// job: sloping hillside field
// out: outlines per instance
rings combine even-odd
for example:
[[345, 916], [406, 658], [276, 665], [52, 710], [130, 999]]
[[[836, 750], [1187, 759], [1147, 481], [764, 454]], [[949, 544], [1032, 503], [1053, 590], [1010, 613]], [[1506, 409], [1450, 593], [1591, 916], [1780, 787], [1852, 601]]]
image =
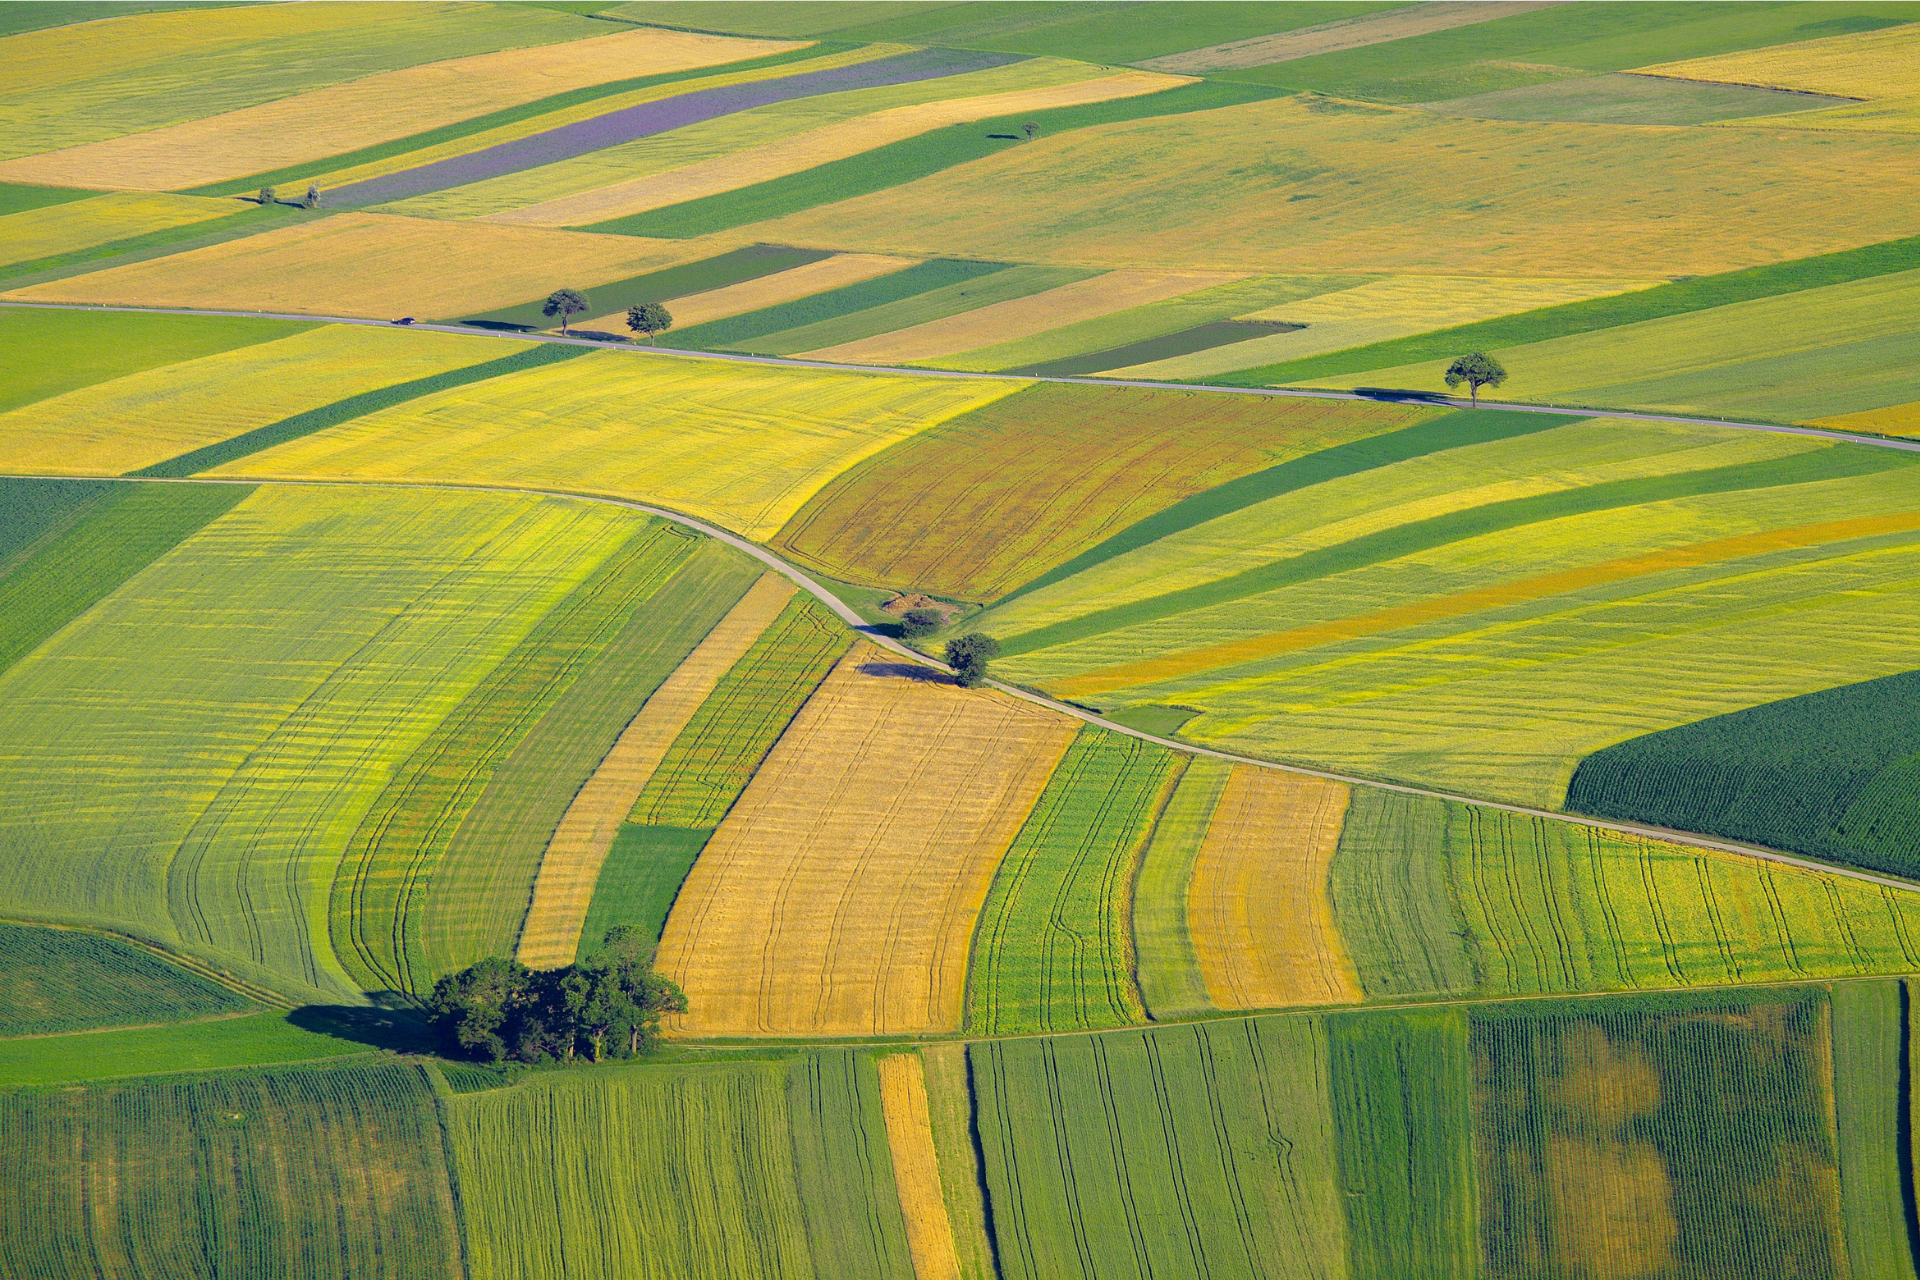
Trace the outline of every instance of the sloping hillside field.
[[244, 4], [40, 0], [0, 7], [0, 1058], [0, 1277], [136, 1280], [1920, 1280], [1912, 1012], [1920, 938], [1920, 0], [925, 2], [706, 0]]

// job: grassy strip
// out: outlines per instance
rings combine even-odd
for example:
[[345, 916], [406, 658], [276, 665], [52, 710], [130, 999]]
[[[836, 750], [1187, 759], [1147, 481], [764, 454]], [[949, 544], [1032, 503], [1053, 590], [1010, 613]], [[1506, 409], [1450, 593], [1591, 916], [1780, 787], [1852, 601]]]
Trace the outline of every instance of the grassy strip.
[[1920, 266], [1920, 236], [1875, 245], [1661, 285], [1648, 289], [1539, 309], [1321, 355], [1252, 368], [1207, 378], [1210, 383], [1245, 386], [1286, 385], [1449, 357], [1475, 350], [1493, 350], [1914, 269]]
[[803, 48], [721, 65], [700, 67], [589, 86], [479, 116], [432, 130], [329, 157], [187, 190], [181, 194], [217, 197], [253, 193], [265, 186], [277, 186], [402, 155], [606, 97], [675, 82], [762, 69], [849, 50], [857, 46], [850, 44], [814, 44]]
[[302, 333], [319, 323], [222, 316], [189, 316], [44, 307], [0, 307], [0, 413], [120, 377]]
[[1010, 373], [1028, 376], [1053, 377], [1083, 376], [1181, 356], [1304, 327], [1282, 322], [1221, 320], [1118, 347], [1063, 359], [1006, 370]]
[[100, 191], [0, 182], [0, 217], [44, 207], [48, 207], [101, 195]]
[[1578, 421], [1572, 417], [1499, 410], [1465, 410], [1444, 415], [1418, 425], [1330, 448], [1242, 477], [1183, 500], [1132, 525], [1006, 596], [999, 604], [1062, 580], [1118, 555], [1271, 498], [1342, 477], [1446, 450], [1528, 435]]
[[69, 530], [38, 548], [0, 580], [0, 671], [4, 671], [135, 574], [253, 493], [250, 485], [118, 485], [96, 498], [87, 514]]
[[581, 934], [580, 954], [589, 954], [612, 927], [630, 926], [645, 936], [650, 946], [656, 946], [675, 897], [713, 830], [632, 823], [622, 824], [603, 863]]
[[871, 1054], [830, 1050], [806, 1054], [791, 1064], [787, 1091], [796, 1179], [815, 1276], [913, 1276], [899, 1194], [896, 1187], [877, 1070]]
[[685, 348], [716, 350], [758, 350], [757, 340], [789, 330], [837, 318], [1008, 269], [1008, 264], [946, 259], [935, 259], [875, 278], [778, 305], [690, 327], [673, 335], [672, 345]]
[[1188, 588], [1096, 612], [1019, 635], [1002, 644], [1006, 655], [1024, 653], [1306, 582], [1506, 529], [1601, 511], [1688, 497], [1839, 479], [1920, 464], [1920, 456], [1865, 446], [1843, 444], [1782, 458], [1672, 475], [1623, 480], [1489, 504], [1398, 526]]
[[70, 529], [116, 486], [111, 481], [19, 478], [0, 478], [0, 582], [18, 563], [48, 541]]
[[189, 452], [131, 473], [136, 476], [160, 478], [186, 477], [269, 448], [426, 395], [571, 359], [589, 352], [591, 348], [541, 342], [509, 356], [356, 395]]
[[255, 1008], [252, 1002], [209, 978], [168, 963], [152, 952], [105, 936], [74, 930], [0, 924], [0, 1036], [42, 1035], [227, 1014]]
[[313, 221], [327, 214], [284, 205], [265, 210], [250, 205], [235, 214], [144, 234], [30, 262], [12, 264], [0, 270], [0, 287], [12, 290], [217, 245], [272, 230], [291, 222]]
[[786, 215], [899, 186], [1019, 144], [1024, 123], [1037, 123], [1045, 136], [1099, 125], [1234, 106], [1278, 95], [1279, 90], [1202, 81], [1144, 96], [953, 125], [798, 173], [703, 198], [598, 223], [578, 229], [646, 237], [685, 239]]
[[[799, 249], [780, 245], [756, 244], [710, 258], [594, 286], [594, 292], [631, 297], [635, 302], [664, 300], [712, 290], [773, 274], [832, 256], [831, 250]], [[527, 331], [554, 327], [554, 319], [543, 314], [544, 298], [466, 318], [459, 323], [492, 328], [508, 328]]]
[[1902, 993], [1899, 979], [1835, 984], [1831, 989], [1833, 1078], [1840, 1172], [1842, 1220], [1848, 1257], [1854, 1276], [1915, 1280], [1915, 1262], [1909, 1241], [1905, 1202], [1900, 1095], [1904, 1083]]
[[757, 342], [756, 349], [764, 353], [785, 355], [817, 350], [894, 332], [1001, 302], [1026, 297], [1101, 274], [1086, 268], [1024, 265], [1016, 266], [834, 319], [772, 334]]
[[1203, 757], [1191, 759], [1155, 826], [1135, 882], [1133, 923], [1139, 985], [1147, 1014], [1157, 1022], [1212, 1011], [1189, 926], [1188, 888], [1200, 849], [1232, 768], [1227, 762]]
[[0, 1040], [0, 1088], [62, 1084], [154, 1074], [210, 1070], [319, 1059], [367, 1052], [369, 1045], [304, 1029], [279, 1010], [173, 1025], [87, 1031], [64, 1035]]

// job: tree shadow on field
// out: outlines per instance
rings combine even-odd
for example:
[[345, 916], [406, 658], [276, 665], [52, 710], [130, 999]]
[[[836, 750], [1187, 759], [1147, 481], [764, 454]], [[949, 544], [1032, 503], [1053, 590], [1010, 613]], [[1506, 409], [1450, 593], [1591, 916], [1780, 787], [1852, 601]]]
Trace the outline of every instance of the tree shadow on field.
[[880, 678], [901, 678], [925, 683], [946, 684], [956, 683], [953, 677], [929, 667], [907, 662], [867, 662], [858, 667], [859, 674]]
[[1443, 404], [1451, 403], [1451, 398], [1445, 393], [1412, 389], [1403, 389], [1359, 386], [1352, 388], [1352, 393], [1363, 398], [1385, 401], [1406, 401]]
[[310, 1005], [297, 1008], [287, 1015], [288, 1022], [307, 1031], [383, 1049], [407, 1053], [432, 1053], [438, 1041], [425, 1021], [414, 1012], [361, 1006]]

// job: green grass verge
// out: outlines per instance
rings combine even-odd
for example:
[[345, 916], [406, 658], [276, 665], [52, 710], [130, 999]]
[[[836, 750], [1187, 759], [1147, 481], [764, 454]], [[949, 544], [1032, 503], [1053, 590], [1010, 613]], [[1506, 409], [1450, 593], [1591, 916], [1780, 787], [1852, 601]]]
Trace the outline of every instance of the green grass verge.
[[1831, 989], [1833, 1089], [1840, 1171], [1842, 1220], [1847, 1253], [1853, 1276], [1878, 1280], [1915, 1280], [1916, 1272], [1907, 1214], [1906, 1140], [1901, 1093], [1905, 1080], [1905, 993], [1898, 979], [1835, 983]]
[[1132, 902], [1135, 867], [1177, 773], [1178, 757], [1166, 748], [1089, 726], [1078, 733], [998, 868], [976, 928], [968, 978], [968, 1031], [990, 1035], [1119, 1026], [1146, 1021], [1134, 977]]
[[432, 1088], [420, 1066], [369, 1063], [225, 1075], [199, 1080], [154, 1080], [0, 1097], [0, 1134], [16, 1156], [0, 1174], [0, 1272], [49, 1280], [107, 1275], [385, 1278], [462, 1276], [459, 1233]]
[[760, 351], [761, 339], [790, 330], [842, 317], [1008, 269], [1007, 264], [943, 259], [934, 259], [875, 278], [781, 304], [695, 326], [676, 332], [672, 346], [694, 349]]
[[[609, 314], [623, 304], [607, 304], [606, 299], [611, 295], [632, 300], [628, 304], [669, 299], [712, 290], [783, 271], [832, 256], [830, 250], [800, 249], [779, 245], [755, 244], [710, 258], [593, 286], [592, 291], [603, 298], [588, 314]], [[554, 328], [556, 320], [543, 314], [544, 299], [539, 299], [465, 318], [458, 323], [494, 328], [509, 328], [527, 331]]]
[[[102, 485], [84, 500], [68, 528], [45, 540], [0, 577], [0, 672], [7, 669], [75, 618], [120, 587], [142, 569], [222, 515], [254, 491], [250, 485], [198, 485], [122, 484]], [[0, 504], [5, 504], [25, 487], [65, 485], [61, 481], [0, 480]]]
[[1920, 236], [1722, 274], [1677, 281], [1647, 289], [1529, 311], [1346, 350], [1217, 375], [1204, 381], [1222, 385], [1273, 386], [1321, 380], [1459, 355], [1474, 350], [1494, 350], [1888, 274], [1920, 268]]
[[906, 1277], [913, 1275], [899, 1193], [895, 1183], [877, 1070], [871, 1055], [851, 1050], [808, 1053], [793, 1062], [788, 1081], [788, 1103], [794, 1143], [794, 1169], [816, 1276]]
[[239, 1012], [254, 1008], [253, 1002], [204, 976], [172, 965], [150, 952], [117, 939], [74, 930], [50, 929], [0, 923], [0, 1037], [49, 1034], [175, 1021]]
[[1214, 811], [1233, 767], [1224, 761], [1197, 756], [1190, 761], [1154, 827], [1134, 887], [1133, 924], [1138, 983], [1147, 1014], [1158, 1022], [1213, 1010], [1189, 931], [1187, 890]]
[[1012, 656], [1337, 574], [1498, 531], [1595, 512], [1701, 495], [1818, 482], [1920, 464], [1920, 456], [1862, 445], [1840, 444], [1789, 457], [1664, 476], [1635, 478], [1494, 503], [1402, 525], [1188, 588], [1103, 610], [1021, 634], [1003, 642], [1003, 653]]
[[593, 348], [541, 342], [504, 357], [356, 395], [220, 441], [130, 473], [138, 476], [160, 478], [187, 477], [272, 447], [411, 400], [445, 390], [552, 364], [589, 353]]
[[613, 927], [628, 926], [638, 930], [652, 947], [657, 945], [670, 909], [688, 873], [713, 830], [626, 823], [618, 830], [601, 868], [580, 936], [579, 955], [590, 954]]
[[1277, 91], [1208, 81], [1112, 102], [1062, 108], [950, 126], [805, 171], [703, 198], [575, 229], [648, 237], [685, 239], [779, 217], [905, 184], [1020, 143], [1024, 123], [1037, 123], [1046, 136], [1099, 125], [1227, 107], [1274, 96]]

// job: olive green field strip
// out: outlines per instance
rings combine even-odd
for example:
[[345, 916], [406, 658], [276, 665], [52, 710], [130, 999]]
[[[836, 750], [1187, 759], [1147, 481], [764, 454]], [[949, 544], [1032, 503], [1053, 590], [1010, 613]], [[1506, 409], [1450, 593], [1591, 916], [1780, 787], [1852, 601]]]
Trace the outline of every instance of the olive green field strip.
[[761, 635], [795, 593], [795, 585], [780, 576], [762, 573], [676, 668], [650, 694], [573, 797], [540, 858], [526, 919], [518, 937], [516, 957], [529, 968], [554, 969], [572, 963], [578, 949], [595, 945], [592, 936], [581, 936], [603, 862], [626, 816], [661, 759], [720, 680]]
[[656, 947], [680, 888], [713, 831], [709, 829], [627, 823], [618, 828], [600, 871], [579, 937], [579, 949], [586, 950], [615, 927], [626, 926], [637, 931], [649, 947]]
[[1181, 771], [1176, 753], [1140, 740], [1089, 727], [1081, 729], [1001, 862], [976, 927], [968, 979], [968, 1031], [987, 1035], [1139, 1024], [1147, 1020], [1135, 982], [1131, 908], [1136, 868], [1144, 844]]
[[1200, 755], [1190, 757], [1156, 823], [1143, 855], [1134, 888], [1133, 923], [1137, 978], [1146, 1013], [1157, 1023], [1209, 1012], [1214, 1009], [1201, 971], [1190, 928], [1188, 894], [1193, 872], [1233, 766], [1225, 761]]
[[[757, 244], [712, 257], [620, 280], [595, 284], [591, 290], [603, 306], [611, 300], [616, 311], [622, 297], [633, 303], [656, 301], [706, 292], [790, 270], [831, 256], [829, 250], [801, 249], [775, 245]], [[544, 298], [462, 319], [461, 324], [491, 328], [511, 328], [525, 331], [552, 328], [554, 320], [544, 314]]]
[[1032, 579], [1049, 580], [1063, 560], [1079, 568], [1097, 562], [1116, 534], [1226, 491], [1262, 493], [1257, 478], [1429, 417], [1433, 409], [1306, 400], [1258, 400], [1041, 383], [938, 425], [844, 472], [826, 485], [772, 538], [772, 547], [837, 578], [924, 590], [969, 600], [991, 600]]
[[1840, 1173], [1840, 1204], [1846, 1251], [1854, 1275], [1913, 1280], [1916, 1273], [1906, 1210], [1908, 1179], [1901, 1142], [1903, 1063], [1907, 1058], [1906, 983], [1889, 980], [1835, 984], [1831, 989], [1833, 1098]]
[[0, 1270], [51, 1279], [100, 1275], [270, 1275], [294, 1277], [459, 1277], [460, 1233], [432, 1088], [421, 1066], [382, 1063], [270, 1070], [174, 1081], [162, 1079], [0, 1095], [0, 1130], [16, 1157], [0, 1175]]
[[[307, 1018], [277, 1009], [187, 1021], [0, 1039], [0, 1089], [66, 1088], [91, 1082], [154, 1076], [174, 1076], [295, 1064], [367, 1060], [373, 1056], [370, 1044], [302, 1024]], [[415, 1050], [425, 1047], [417, 1042], [404, 1046]]]
[[[990, 276], [1009, 269], [1006, 263], [932, 259], [868, 280], [746, 313], [693, 326], [673, 334], [675, 347], [697, 350], [731, 351], [777, 355], [790, 353], [783, 339], [789, 331], [799, 331], [946, 287]], [[791, 350], [807, 350], [808, 338], [800, 338], [802, 345]]]
[[89, 251], [100, 252], [99, 246], [156, 233], [202, 229], [205, 222], [233, 213], [232, 204], [183, 196], [117, 192], [104, 194], [70, 207], [54, 206], [0, 215], [0, 268], [8, 275], [28, 273], [66, 255]]
[[0, 676], [9, 714], [0, 748], [1, 840], [9, 850], [7, 900], [19, 918], [106, 925], [202, 956], [246, 980], [322, 1003], [359, 989], [336, 964], [325, 938], [324, 894], [348, 838], [392, 769], [606, 552], [610, 533], [632, 528], [633, 516], [565, 499], [279, 487], [254, 493], [163, 555]]
[[149, 951], [118, 940], [81, 931], [37, 928], [0, 923], [0, 1037], [50, 1034], [116, 1026], [188, 1020], [254, 1010], [257, 1006], [236, 992], [204, 976], [170, 964]]
[[[866, 339], [885, 340], [888, 335], [993, 306], [1053, 292], [1063, 286], [1098, 277], [1101, 272], [1068, 266], [1013, 266], [838, 317], [780, 332], [756, 343], [773, 354], [800, 354], [810, 358], [853, 364], [899, 366], [910, 362], [885, 352], [874, 358], [863, 358], [858, 347]], [[982, 323], [991, 323], [979, 317], [971, 318]], [[1036, 297], [1035, 306], [1047, 301]]]
[[54, 508], [42, 535], [8, 558], [0, 547], [0, 673], [166, 553], [252, 493], [248, 486], [92, 485], [74, 481], [0, 480], [0, 502], [9, 513], [10, 534], [22, 533], [34, 522], [23, 508], [49, 501]]

